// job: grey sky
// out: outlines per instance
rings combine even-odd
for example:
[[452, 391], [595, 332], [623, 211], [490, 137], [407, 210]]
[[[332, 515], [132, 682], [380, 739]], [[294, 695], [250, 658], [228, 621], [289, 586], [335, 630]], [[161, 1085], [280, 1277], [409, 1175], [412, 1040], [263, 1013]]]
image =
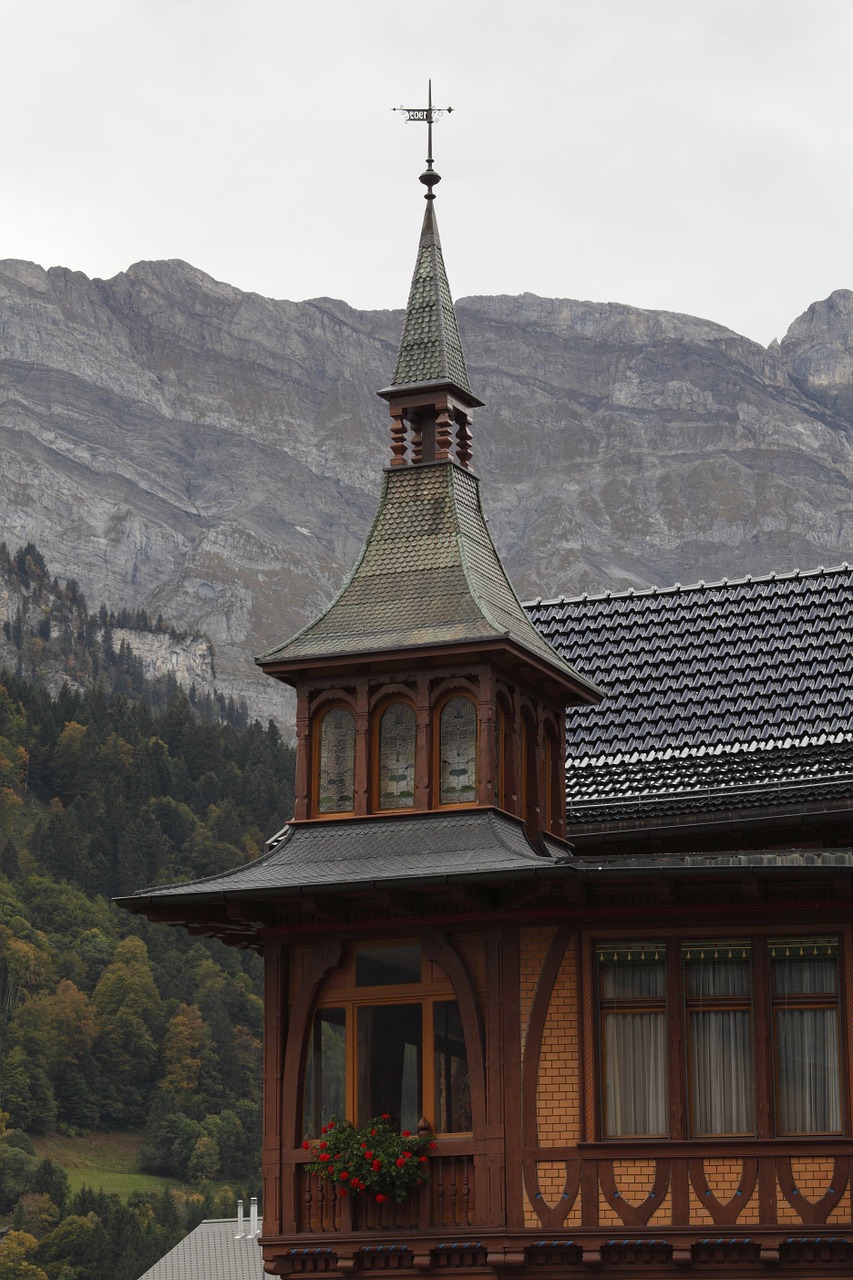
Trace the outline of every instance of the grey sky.
[[361, 308], [404, 305], [423, 205], [417, 180], [426, 152], [425, 130], [391, 113], [393, 104], [421, 105], [431, 74], [436, 102], [456, 109], [435, 127], [436, 166], [443, 176], [438, 211], [454, 296], [521, 292], [627, 303], [699, 314], [766, 343], [817, 298], [853, 283], [850, 259], [853, 218], [853, 4], [842, 0], [350, 0], [4, 0], [2, 16], [5, 54], [0, 100], [4, 128], [0, 254], [108, 277], [140, 259], [177, 257], [243, 289], [292, 300], [331, 294]]

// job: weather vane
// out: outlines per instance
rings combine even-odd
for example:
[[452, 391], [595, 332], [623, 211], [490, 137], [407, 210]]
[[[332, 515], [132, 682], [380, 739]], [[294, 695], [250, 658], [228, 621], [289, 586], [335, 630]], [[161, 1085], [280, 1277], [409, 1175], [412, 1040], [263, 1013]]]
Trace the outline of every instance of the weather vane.
[[424, 108], [416, 108], [401, 106], [391, 109], [401, 112], [408, 122], [428, 123], [428, 155], [426, 160], [427, 168], [425, 172], [421, 174], [419, 180], [428, 187], [428, 192], [425, 198], [429, 200], [435, 198], [432, 188], [440, 179], [440, 175], [433, 170], [432, 141], [432, 129], [433, 123], [446, 113], [450, 114], [454, 108], [450, 107], [439, 109], [432, 105], [431, 84], [431, 78], [428, 82], [428, 106]]

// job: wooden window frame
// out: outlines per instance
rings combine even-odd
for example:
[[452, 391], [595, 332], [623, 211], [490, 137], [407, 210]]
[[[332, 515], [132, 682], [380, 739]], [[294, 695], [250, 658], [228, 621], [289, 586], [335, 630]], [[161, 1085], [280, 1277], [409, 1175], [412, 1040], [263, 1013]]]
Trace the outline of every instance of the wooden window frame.
[[422, 950], [421, 955], [421, 976], [419, 982], [356, 986], [356, 954], [359, 946], [384, 947], [393, 948], [412, 939], [384, 939], [359, 942], [350, 945], [337, 973], [344, 979], [341, 984], [326, 983], [316, 1002], [313, 1014], [306, 1025], [307, 1045], [313, 1033], [316, 1013], [328, 1008], [345, 1010], [345, 1085], [344, 1090], [346, 1117], [351, 1118], [356, 1126], [364, 1125], [371, 1117], [358, 1116], [358, 1012], [360, 1008], [402, 1004], [417, 1005], [421, 1008], [422, 1029], [421, 1104], [422, 1114], [428, 1119], [436, 1137], [451, 1140], [472, 1136], [472, 1130], [443, 1132], [434, 1128], [436, 1122], [434, 1008], [437, 1003], [453, 1002], [459, 1004], [459, 998], [448, 976], [437, 979], [428, 976], [433, 963]]
[[[630, 1004], [640, 1011], [653, 1008], [648, 998], [606, 1000], [602, 997], [597, 959], [599, 947], [625, 948], [633, 938], [587, 935], [587, 952], [592, 970], [593, 1016], [590, 1025], [596, 1041], [590, 1061], [596, 1076], [590, 1083], [594, 1107], [590, 1115], [596, 1140], [606, 1143], [679, 1141], [733, 1145], [757, 1139], [838, 1139], [850, 1136], [850, 1108], [846, 1083], [851, 1065], [848, 1019], [845, 1003], [849, 942], [846, 929], [841, 927], [822, 933], [808, 933], [808, 938], [838, 943], [835, 957], [835, 991], [791, 996], [773, 991], [771, 948], [780, 941], [780, 934], [720, 934], [716, 944], [748, 943], [752, 954], [748, 997], [706, 997], [702, 1007], [748, 1007], [751, 1014], [753, 1109], [753, 1131], [735, 1134], [693, 1133], [688, 1051], [690, 1042], [689, 1013], [699, 1006], [699, 999], [688, 996], [685, 951], [699, 944], [716, 942], [705, 930], [696, 942], [683, 932], [649, 930], [635, 940], [656, 943], [665, 954], [665, 994], [663, 1006], [667, 1020], [667, 1084], [669, 1099], [669, 1133], [625, 1136], [607, 1135], [605, 1110], [607, 1069], [603, 1018], [617, 1005], [627, 1010]], [[833, 1131], [820, 1130], [789, 1133], [781, 1131], [775, 1044], [775, 1017], [779, 1008], [831, 1008], [836, 1009], [841, 1129]], [[807, 936], [787, 933], [785, 939], [794, 942]], [[766, 1027], [768, 1044], [762, 1043]]]

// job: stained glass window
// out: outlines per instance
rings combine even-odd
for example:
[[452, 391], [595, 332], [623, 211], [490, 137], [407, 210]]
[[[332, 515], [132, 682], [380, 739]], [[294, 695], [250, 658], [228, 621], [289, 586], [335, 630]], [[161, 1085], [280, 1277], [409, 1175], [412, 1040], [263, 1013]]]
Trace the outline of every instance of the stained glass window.
[[476, 799], [476, 753], [477, 731], [475, 706], [468, 698], [454, 697], [447, 702], [441, 712], [440, 725], [440, 804], [470, 803]]
[[387, 708], [381, 717], [379, 741], [379, 808], [383, 810], [409, 808], [414, 806], [414, 787], [416, 724], [414, 711], [405, 703], [394, 703]]
[[353, 715], [345, 707], [334, 707], [325, 714], [321, 724], [318, 779], [318, 811], [322, 814], [352, 811], [354, 802], [355, 723]]

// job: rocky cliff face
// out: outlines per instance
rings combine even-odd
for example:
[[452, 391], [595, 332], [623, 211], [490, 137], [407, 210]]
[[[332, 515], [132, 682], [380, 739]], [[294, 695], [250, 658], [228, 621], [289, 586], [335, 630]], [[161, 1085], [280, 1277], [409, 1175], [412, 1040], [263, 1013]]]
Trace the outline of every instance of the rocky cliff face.
[[[339, 301], [279, 302], [240, 292], [181, 262], [140, 263], [108, 282], [15, 261], [0, 263], [0, 508], [8, 546], [35, 542], [59, 577], [76, 577], [90, 602], [159, 612], [180, 628], [208, 633], [217, 648], [217, 686], [262, 716], [286, 717], [288, 704], [281, 687], [255, 674], [252, 657], [297, 629], [328, 600], [357, 554], [377, 499], [380, 469], [388, 459], [386, 414], [374, 391], [389, 382], [401, 324], [401, 312], [358, 312]], [[815, 566], [850, 558], [853, 547], [853, 294], [842, 290], [810, 308], [769, 351], [711, 323], [685, 316], [530, 296], [465, 299], [457, 307], [473, 388], [488, 404], [475, 418], [475, 458], [496, 540], [522, 597]]]

